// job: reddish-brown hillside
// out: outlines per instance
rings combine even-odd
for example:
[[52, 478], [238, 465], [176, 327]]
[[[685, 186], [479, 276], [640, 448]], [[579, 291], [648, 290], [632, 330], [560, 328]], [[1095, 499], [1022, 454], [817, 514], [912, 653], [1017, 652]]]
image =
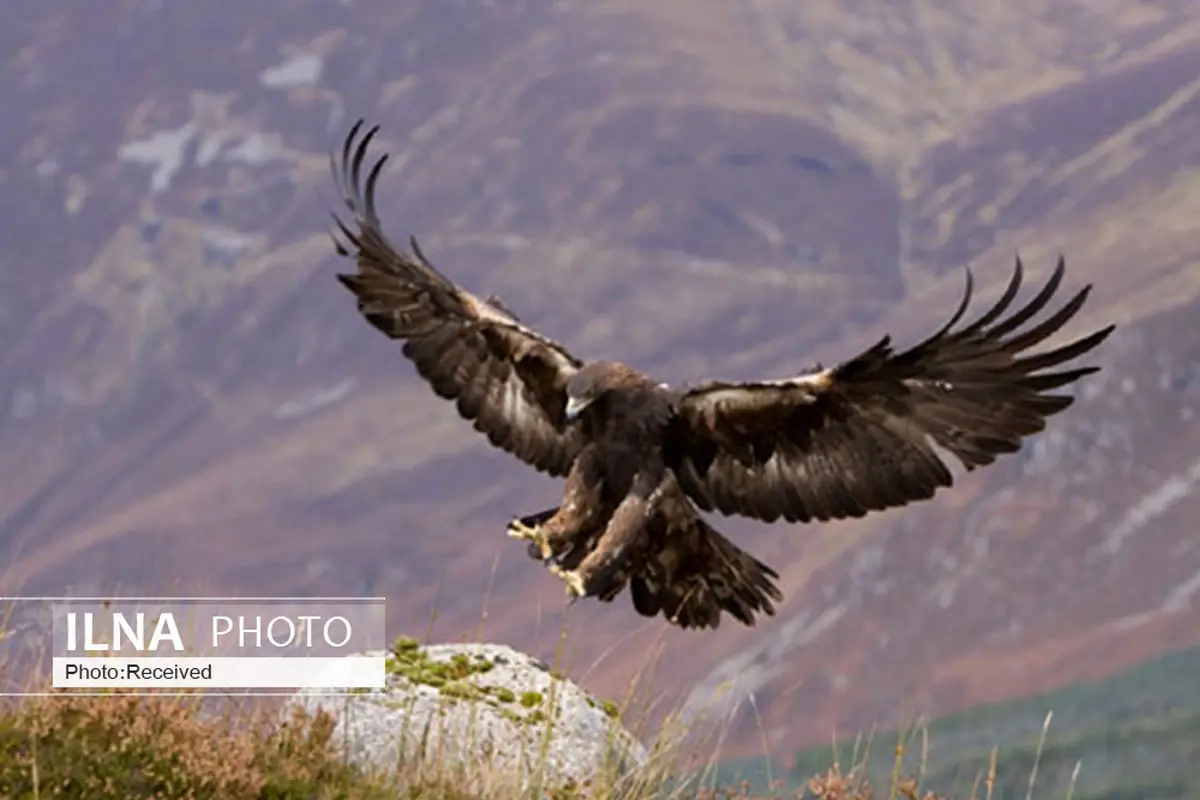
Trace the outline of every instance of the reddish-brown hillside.
[[1121, 326], [1098, 355], [1106, 370], [1080, 388], [1080, 401], [1025, 450], [920, 506], [849, 523], [791, 528], [720, 519], [719, 526], [780, 569], [787, 602], [760, 627], [687, 635], [637, 617], [627, 602], [576, 605], [569, 614], [571, 671], [615, 695], [661, 643], [664, 669], [691, 708], [735, 712], [734, 744], [759, 750], [753, 697], [770, 743], [782, 749], [911, 711], [937, 712], [1071, 682], [1200, 639], [1200, 299], [1200, 10], [1169, 0], [1008, 3], [985, 0], [952, 12], [926, 0], [679, 2], [270, 2], [222, 6], [133, 1], [29, 9], [0, 32], [5, 125], [0, 126], [0, 387], [8, 407], [0, 423], [0, 549], [4, 593], [106, 593], [122, 588], [261, 594], [387, 594], [396, 631], [422, 629], [436, 606], [438, 636], [474, 635], [486, 600], [485, 636], [550, 653], [562, 622], [562, 586], [502, 533], [509, 517], [553, 505], [560, 487], [494, 451], [418, 380], [392, 344], [365, 325], [333, 277], [327, 154], [358, 115], [380, 123], [393, 160], [380, 185], [381, 212], [396, 239], [415, 232], [433, 261], [477, 292], [496, 292], [523, 317], [587, 357], [609, 354], [670, 380], [778, 375], [847, 355], [889, 330], [903, 343], [930, 331], [955, 304], [971, 262], [985, 303], [997, 294], [1019, 248], [1035, 282], [1065, 253], [1070, 286], [1097, 285], [1074, 333], [1115, 320]]

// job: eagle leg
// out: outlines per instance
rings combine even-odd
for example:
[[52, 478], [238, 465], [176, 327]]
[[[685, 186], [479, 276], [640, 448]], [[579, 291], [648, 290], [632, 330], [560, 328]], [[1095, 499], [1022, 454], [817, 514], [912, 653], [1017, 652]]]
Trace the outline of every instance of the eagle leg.
[[616, 589], [628, 576], [625, 571], [628, 559], [628, 549], [644, 531], [646, 520], [661, 496], [661, 491], [655, 489], [646, 500], [632, 494], [621, 502], [609, 520], [603, 534], [590, 552], [574, 570], [567, 570], [557, 563], [549, 564], [550, 571], [564, 581], [567, 591], [573, 602], [579, 598], [587, 596], [602, 596]]
[[560, 578], [566, 585], [567, 592], [573, 601], [579, 598], [586, 596], [587, 590], [582, 576], [575, 570], [567, 570], [555, 563], [551, 563], [548, 568], [550, 572]]
[[536, 548], [543, 562], [549, 562], [553, 560], [554, 554], [550, 544], [541, 526], [531, 526], [519, 519], [514, 519], [509, 524], [506, 531], [508, 536], [530, 542], [532, 547]]

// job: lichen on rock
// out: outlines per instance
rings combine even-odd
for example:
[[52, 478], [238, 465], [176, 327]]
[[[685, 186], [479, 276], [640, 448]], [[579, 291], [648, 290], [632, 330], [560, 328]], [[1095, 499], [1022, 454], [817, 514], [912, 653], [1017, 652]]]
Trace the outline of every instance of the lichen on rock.
[[601, 776], [620, 778], [647, 762], [646, 748], [621, 724], [616, 704], [595, 698], [576, 684], [555, 674], [543, 662], [502, 644], [443, 644], [424, 646], [411, 637], [401, 637], [387, 655], [387, 688], [338, 696], [311, 689], [299, 692], [291, 702], [313, 713], [320, 707], [338, 718], [333, 740], [360, 766], [387, 771], [417, 760], [426, 772], [441, 768], [459, 774], [515, 782], [526, 788], [535, 782], [545, 787], [588, 784]]

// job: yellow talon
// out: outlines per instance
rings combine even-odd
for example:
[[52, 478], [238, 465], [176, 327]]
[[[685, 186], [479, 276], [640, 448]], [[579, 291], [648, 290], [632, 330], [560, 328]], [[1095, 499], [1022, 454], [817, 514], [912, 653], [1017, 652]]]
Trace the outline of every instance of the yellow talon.
[[583, 580], [577, 572], [572, 570], [566, 570], [556, 564], [551, 564], [548, 569], [555, 575], [565, 582], [568, 594], [577, 598], [582, 597], [586, 594], [586, 590]]
[[509, 523], [506, 533], [511, 537], [525, 540], [538, 541], [541, 539], [540, 532], [538, 528], [531, 527], [516, 519]]
[[535, 543], [543, 561], [549, 561], [554, 555], [549, 543], [540, 527], [531, 527], [518, 520], [514, 520], [508, 525], [507, 534], [511, 537], [529, 541]]

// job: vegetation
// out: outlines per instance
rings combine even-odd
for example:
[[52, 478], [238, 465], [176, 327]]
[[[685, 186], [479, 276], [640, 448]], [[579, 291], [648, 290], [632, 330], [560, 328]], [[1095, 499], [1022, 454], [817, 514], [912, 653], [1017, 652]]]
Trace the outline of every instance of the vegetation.
[[[98, 798], [187, 798], [191, 800], [356, 800], [395, 799], [481, 800], [481, 796], [456, 789], [457, 778], [429, 776], [416, 768], [394, 777], [374, 776], [348, 766], [336, 754], [331, 739], [333, 720], [324, 713], [311, 718], [298, 711], [289, 722], [280, 725], [204, 713], [198, 701], [168, 697], [139, 697], [115, 691], [110, 696], [64, 696], [32, 698], [0, 713], [0, 796], [14, 800]], [[759, 798], [746, 786], [715, 790], [681, 786], [665, 780], [652, 787], [641, 787], [634, 793], [615, 793], [593, 786], [598, 797]], [[813, 780], [807, 796], [828, 800], [868, 800], [875, 797], [835, 769]], [[928, 800], [912, 781], [899, 784], [897, 798]], [[548, 794], [554, 800], [569, 800], [584, 793], [564, 790]]]
[[[443, 764], [403, 764], [397, 774], [380, 775], [352, 766], [341, 757], [334, 738], [335, 720], [324, 712], [312, 717], [297, 709], [284, 721], [276, 705], [263, 701], [240, 704], [231, 699], [216, 706], [200, 692], [174, 696], [141, 696], [113, 690], [99, 696], [64, 693], [24, 698], [0, 707], [0, 797], [25, 800], [49, 798], [187, 798], [191, 800], [280, 800], [406, 798], [413, 800], [487, 800], [512, 797], [512, 790], [479, 791], [481, 785], [504, 787], [503, 780], [488, 780]], [[651, 746], [651, 764], [631, 781], [584, 787], [555, 787], [539, 795], [554, 800], [570, 800], [575, 797], [634, 798], [739, 798], [779, 796], [755, 791], [748, 785], [728, 787], [712, 779], [713, 769], [674, 768], [689, 778], [670, 777], [677, 739], [664, 729]], [[435, 687], [453, 702], [470, 700], [515, 707], [529, 713], [539, 712], [546, 700], [539, 692], [514, 693], [468, 680], [492, 671], [485, 658], [455, 658], [438, 663], [412, 640], [400, 639], [387, 662], [390, 670]], [[868, 800], [874, 796], [855, 774], [844, 775], [835, 767], [814, 780], [805, 792], [789, 794], [827, 800]], [[925, 800], [912, 781], [898, 784], [896, 797]], [[610, 701], [596, 699], [593, 706], [616, 718], [627, 710]]]
[[[996, 790], [1001, 797], [1023, 797], [1036, 764], [1038, 796], [1061, 797], [1073, 785], [1073, 800], [1190, 800], [1200, 793], [1200, 647], [1193, 647], [1144, 663], [1121, 674], [1100, 681], [1078, 684], [1050, 693], [1010, 703], [981, 707], [933, 721], [926, 729], [933, 746], [924, 769], [924, 785], [951, 793], [971, 784], [988, 769], [994, 754], [1003, 767], [996, 776]], [[867, 765], [868, 774], [878, 779], [887, 774], [891, 754], [897, 743], [913, 737], [894, 732], [875, 736], [872, 752], [887, 754]], [[805, 776], [829, 761], [830, 747], [806, 750], [796, 755], [791, 775]], [[854, 742], [838, 743], [840, 752], [853, 752]], [[758, 765], [743, 765], [745, 774]]]
[[[933, 800], [1031, 797], [1079, 800], [1164, 800], [1193, 797], [1200, 782], [1200, 695], [1194, 691], [1200, 668], [1200, 647], [1155, 661], [1104, 682], [1076, 686], [1037, 698], [955, 714], [912, 733], [878, 735], [872, 741], [846, 742], [797, 754], [789, 781], [773, 781], [760, 762], [683, 765], [682, 736], [671, 733], [669, 723], [651, 741], [652, 765], [633, 784], [557, 788], [540, 795], [558, 800], [585, 796], [611, 798], [813, 798], [817, 800]], [[348, 764], [333, 740], [334, 720], [324, 713], [311, 717], [298, 710], [284, 721], [276, 704], [225, 702], [216, 707], [200, 694], [143, 697], [117, 691], [100, 696], [62, 694], [24, 698], [0, 708], [0, 797], [27, 800], [47, 798], [164, 798], [264, 800], [408, 798], [412, 800], [482, 800], [513, 796], [512, 790], [479, 790], [480, 785], [503, 786], [440, 764], [404, 764], [397, 775], [376, 775]], [[494, 667], [484, 658], [429, 659], [416, 639], [401, 637], [388, 660], [390, 670], [438, 688], [454, 702], [479, 701], [523, 711], [540, 709], [545, 699], [538, 692], [517, 693], [476, 681]], [[599, 698], [593, 704], [611, 716], [626, 718], [627, 707]], [[1045, 709], [1054, 709], [1053, 726], [1042, 725]]]
[[110, 696], [44, 697], [30, 698], [0, 715], [0, 795], [15, 800], [42, 798], [189, 798], [193, 800], [255, 798], [278, 800], [306, 798], [396, 798], [395, 789], [346, 767], [329, 748], [333, 724], [329, 717], [308, 718], [298, 713], [289, 724], [276, 726], [232, 725], [230, 719], [201, 714], [199, 704], [168, 697], [141, 697], [115, 692]]

